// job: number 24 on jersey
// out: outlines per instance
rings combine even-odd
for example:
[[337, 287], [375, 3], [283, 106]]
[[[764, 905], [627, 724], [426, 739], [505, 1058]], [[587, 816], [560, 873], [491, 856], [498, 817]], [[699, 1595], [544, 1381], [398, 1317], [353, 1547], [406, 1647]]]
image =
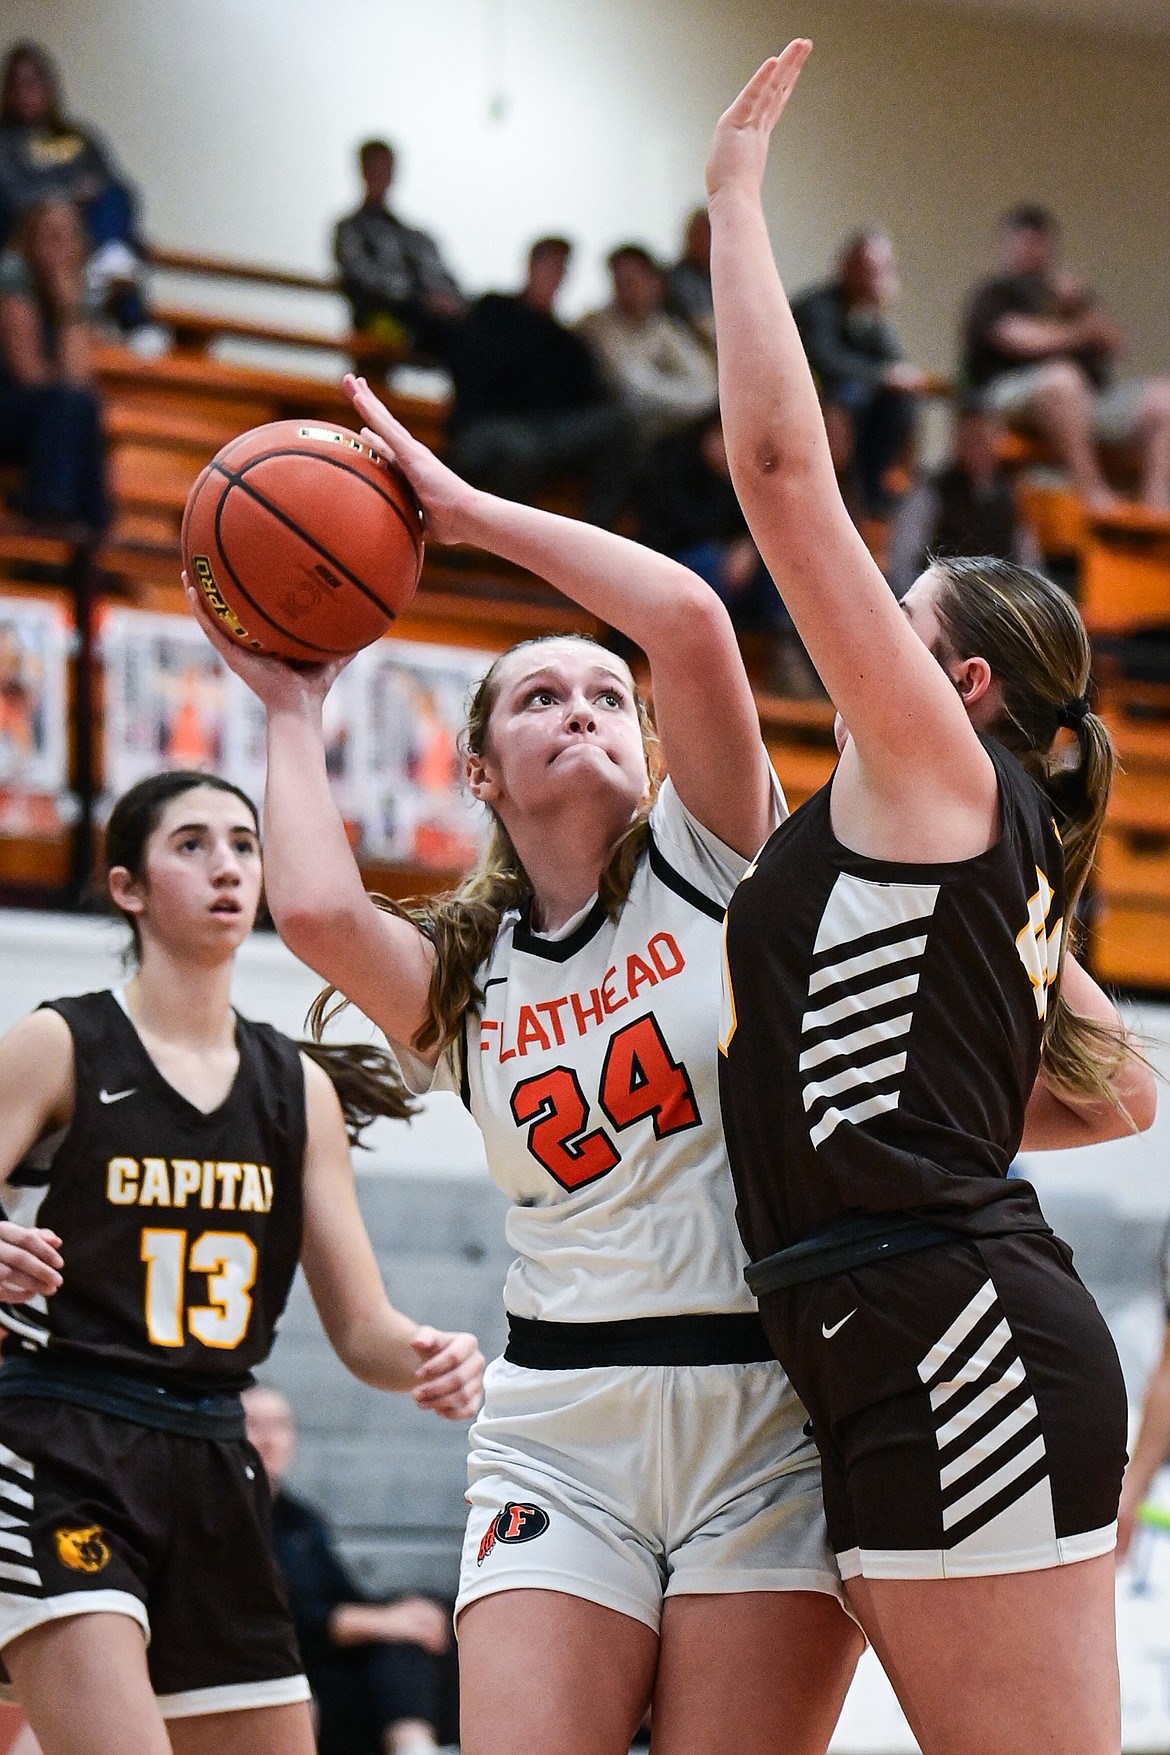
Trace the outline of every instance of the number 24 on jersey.
[[[683, 1063], [674, 1060], [652, 1012], [626, 1025], [611, 1038], [603, 1065], [598, 1096], [600, 1108], [616, 1133], [649, 1116], [657, 1140], [700, 1125], [700, 1117], [689, 1076]], [[604, 1127], [587, 1129], [589, 1107], [575, 1069], [560, 1065], [519, 1082], [511, 1096], [511, 1110], [518, 1125], [527, 1126], [527, 1149], [563, 1189], [573, 1191], [605, 1175], [619, 1163], [622, 1155]]]

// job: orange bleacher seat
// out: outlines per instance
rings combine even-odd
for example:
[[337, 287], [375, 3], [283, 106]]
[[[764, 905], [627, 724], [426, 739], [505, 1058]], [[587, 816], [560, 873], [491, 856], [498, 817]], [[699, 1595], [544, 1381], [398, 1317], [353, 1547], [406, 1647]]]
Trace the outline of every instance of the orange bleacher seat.
[[1081, 610], [1091, 635], [1126, 635], [1149, 627], [1170, 626], [1170, 515], [1151, 512], [1135, 505], [1111, 514], [1091, 516], [1082, 572]]

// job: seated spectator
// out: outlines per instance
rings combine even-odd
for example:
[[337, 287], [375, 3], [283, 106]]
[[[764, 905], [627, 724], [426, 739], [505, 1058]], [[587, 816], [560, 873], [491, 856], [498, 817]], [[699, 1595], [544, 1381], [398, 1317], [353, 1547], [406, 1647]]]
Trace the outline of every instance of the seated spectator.
[[659, 441], [651, 453], [641, 476], [637, 495], [638, 537], [646, 545], [671, 556], [705, 579], [725, 604], [737, 633], [767, 633], [775, 638], [775, 657], [770, 682], [780, 693], [806, 698], [823, 692], [780, 597], [755, 547], [731, 480], [721, 421], [717, 413]]
[[556, 318], [555, 303], [568, 267], [572, 247], [564, 238], [544, 237], [530, 248], [526, 283], [517, 294], [488, 293], [476, 302], [464, 323], [451, 358], [455, 394], [448, 461], [464, 477], [480, 487], [512, 499], [530, 500], [558, 476], [574, 472], [587, 478], [586, 518], [601, 525], [612, 525], [626, 500], [630, 475], [632, 426], [626, 411], [610, 401], [588, 346]]
[[136, 232], [135, 197], [129, 181], [95, 131], [64, 116], [58, 74], [48, 54], [34, 42], [20, 42], [8, 52], [0, 79], [0, 245], [11, 240], [25, 214], [33, 207], [48, 201], [73, 203], [82, 217], [86, 242], [86, 279], [95, 310], [109, 317], [124, 332], [138, 331], [150, 324], [145, 299], [145, 252]]
[[707, 210], [704, 205], [693, 210], [687, 221], [682, 255], [667, 273], [667, 309], [684, 320], [709, 345], [714, 346], [715, 338], [714, 315], [710, 268], [711, 228]]
[[248, 1440], [261, 1457], [271, 1488], [274, 1549], [285, 1583], [305, 1670], [318, 1712], [318, 1755], [389, 1755], [434, 1749], [440, 1705], [439, 1660], [454, 1644], [450, 1611], [430, 1599], [411, 1595], [392, 1603], [366, 1602], [336, 1553], [325, 1518], [283, 1486], [296, 1444], [291, 1406], [279, 1390], [257, 1385], [243, 1395]]
[[847, 501], [857, 517], [887, 516], [897, 499], [890, 485], [890, 472], [912, 449], [917, 422], [918, 398], [928, 382], [923, 371], [905, 361], [901, 344], [887, 314], [900, 290], [892, 242], [882, 231], [866, 231], [852, 236], [840, 253], [834, 279], [795, 298], [792, 312], [820, 392], [830, 446]]
[[577, 328], [593, 352], [609, 388], [633, 414], [641, 441], [646, 444], [714, 410], [717, 398], [716, 368], [709, 352], [681, 320], [664, 310], [665, 278], [660, 267], [641, 245], [626, 243], [608, 257], [613, 293], [610, 305], [583, 318]]
[[41, 523], [80, 524], [89, 534], [103, 528], [108, 520], [100, 410], [93, 383], [90, 345], [95, 296], [85, 279], [83, 230], [75, 208], [66, 201], [41, 202], [27, 212], [14, 242], [0, 254], [0, 460], [23, 465], [25, 474], [16, 509]]
[[1141, 498], [1156, 510], [1170, 508], [1170, 379], [1116, 380], [1113, 366], [1123, 347], [1123, 334], [1102, 307], [1097, 295], [1076, 277], [1059, 272], [1060, 231], [1055, 217], [1045, 208], [1023, 204], [1005, 215], [1000, 227], [1000, 272], [977, 287], [969, 302], [965, 320], [965, 379], [988, 407], [1013, 424], [1036, 433], [1052, 446], [1080, 496], [1091, 506], [1107, 509], [1116, 500], [1101, 473], [1097, 444], [1135, 444], [1142, 460]]
[[396, 160], [393, 148], [382, 140], [369, 140], [359, 148], [359, 162], [366, 195], [359, 209], [336, 225], [333, 252], [345, 295], [350, 302], [355, 328], [390, 345], [408, 347], [446, 364], [467, 303], [433, 239], [424, 231], [405, 225], [390, 209], [385, 200], [394, 178]]
[[887, 574], [894, 592], [900, 599], [935, 555], [962, 556], [992, 555], [1038, 569], [1044, 562], [1035, 532], [1020, 512], [1012, 479], [1002, 462], [1003, 425], [977, 403], [961, 409], [956, 420], [952, 461], [918, 481], [900, 504], [890, 533]]

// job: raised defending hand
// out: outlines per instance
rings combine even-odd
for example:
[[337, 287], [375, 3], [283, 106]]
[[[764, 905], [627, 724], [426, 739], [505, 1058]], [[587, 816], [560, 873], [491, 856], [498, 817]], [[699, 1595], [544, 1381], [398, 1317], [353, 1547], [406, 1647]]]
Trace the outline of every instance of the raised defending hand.
[[801, 70], [813, 47], [808, 39], [794, 39], [781, 54], [766, 61], [719, 120], [707, 164], [706, 185], [709, 196], [714, 196], [722, 189], [735, 184], [757, 193], [762, 185], [771, 134], [786, 105]]
[[259, 698], [268, 709], [324, 699], [337, 676], [351, 660], [352, 654], [321, 665], [295, 665], [250, 651], [227, 638], [184, 571], [182, 581], [190, 609], [207, 637], [227, 665]]
[[422, 1362], [415, 1374], [416, 1386], [411, 1393], [417, 1404], [451, 1420], [469, 1419], [477, 1412], [482, 1400], [482, 1384], [485, 1361], [475, 1336], [469, 1333], [450, 1333], [423, 1326], [415, 1333], [410, 1343]]
[[348, 373], [342, 383], [365, 426], [361, 437], [390, 462], [395, 463], [409, 481], [425, 513], [427, 536], [439, 544], [452, 545], [475, 539], [472, 514], [481, 496], [408, 432], [362, 379]]
[[38, 1295], [50, 1296], [61, 1286], [63, 1261], [60, 1252], [61, 1239], [57, 1234], [44, 1228], [23, 1226], [7, 1221], [0, 1221], [0, 1297], [15, 1303], [25, 1302]]

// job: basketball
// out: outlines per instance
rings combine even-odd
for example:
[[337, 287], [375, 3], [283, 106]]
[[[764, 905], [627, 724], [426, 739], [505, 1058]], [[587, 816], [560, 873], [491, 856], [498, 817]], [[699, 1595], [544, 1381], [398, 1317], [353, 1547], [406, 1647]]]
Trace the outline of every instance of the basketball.
[[245, 648], [285, 660], [319, 664], [358, 650], [380, 637], [412, 596], [419, 579], [424, 549], [422, 512], [405, 477], [350, 431], [324, 422], [285, 420], [253, 428], [225, 445], [198, 477], [187, 500], [182, 525], [182, 556], [187, 575], [226, 634]]

